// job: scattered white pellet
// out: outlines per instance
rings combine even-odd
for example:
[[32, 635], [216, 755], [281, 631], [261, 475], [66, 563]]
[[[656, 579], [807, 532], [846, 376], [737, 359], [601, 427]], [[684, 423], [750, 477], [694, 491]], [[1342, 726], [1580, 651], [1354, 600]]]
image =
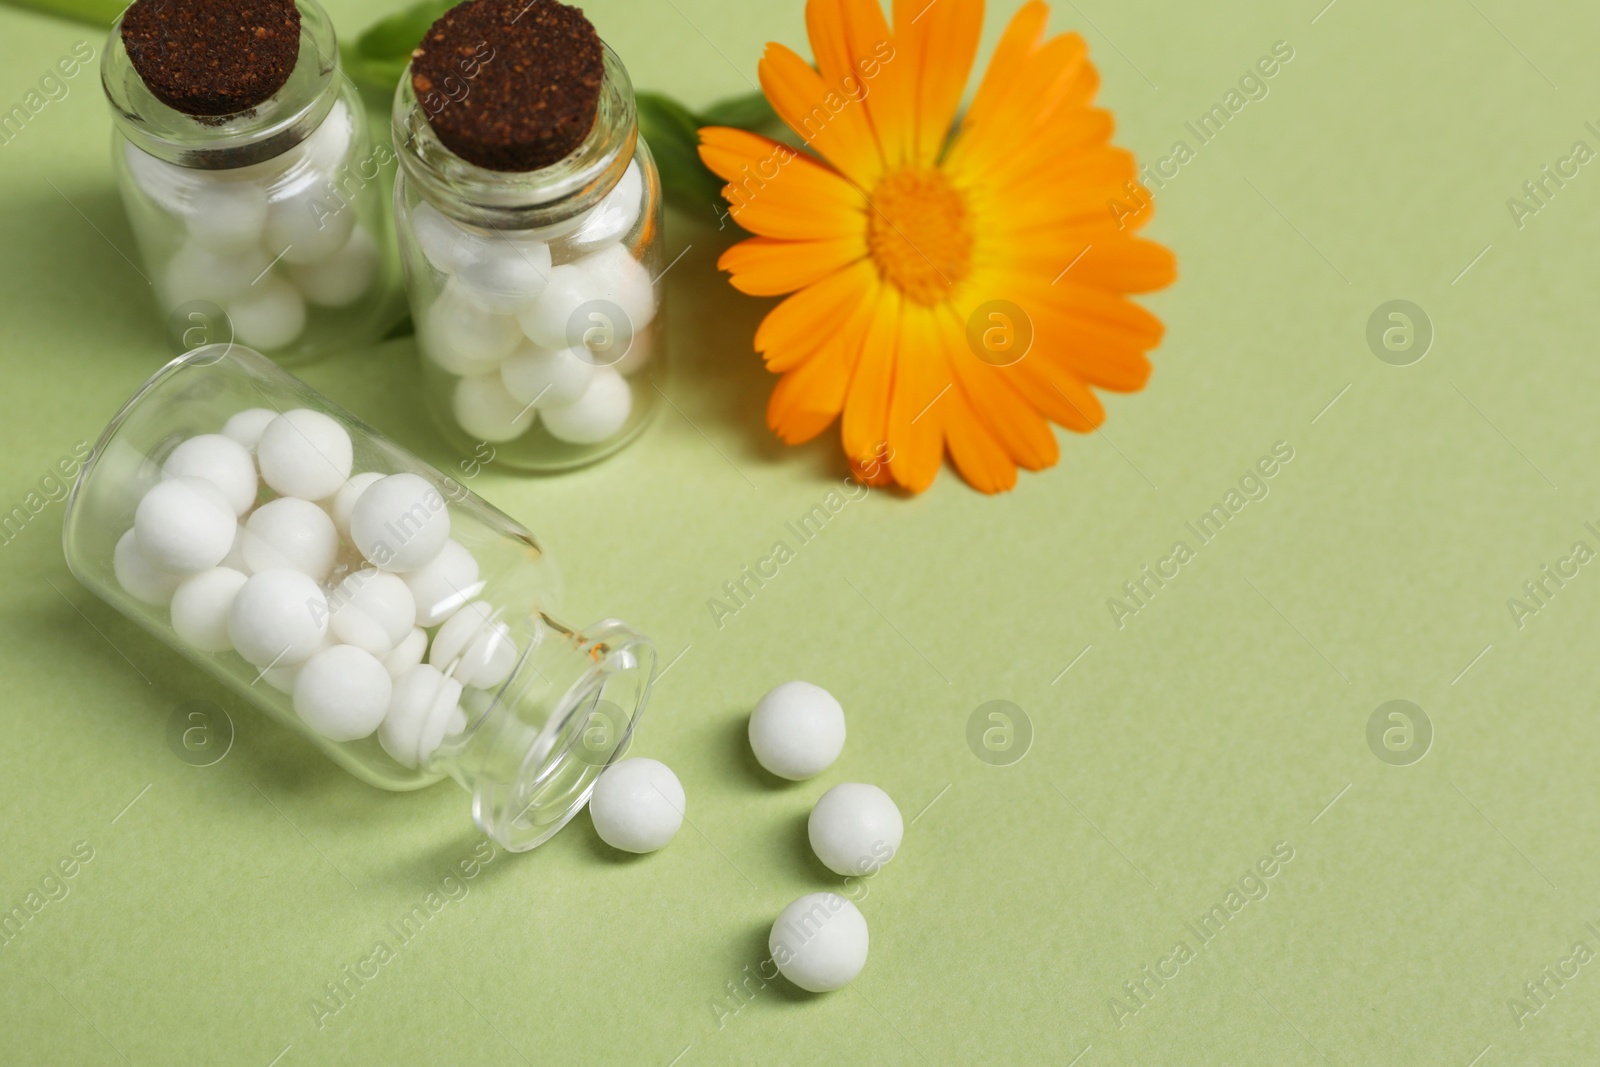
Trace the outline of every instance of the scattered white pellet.
[[856, 876], [874, 873], [892, 858], [902, 843], [904, 826], [901, 814], [891, 798], [878, 786], [860, 783], [842, 783], [828, 790], [816, 803], [808, 820], [808, 836], [815, 854], [829, 869], [841, 875]]
[[589, 803], [590, 816], [597, 834], [613, 848], [634, 853], [648, 853], [664, 847], [680, 829], [684, 818], [686, 799], [680, 780], [666, 765], [653, 759], [631, 758], [613, 764], [601, 774], [595, 784]]
[[869, 947], [869, 935], [865, 919], [853, 903], [838, 893], [821, 892], [802, 896], [783, 910], [775, 921], [769, 939], [769, 949], [774, 963], [782, 974], [798, 987], [811, 992], [824, 992], [839, 989], [855, 978], [866, 964]]
[[786, 779], [800, 780], [812, 777], [829, 767], [842, 751], [846, 737], [845, 717], [840, 703], [824, 689], [803, 681], [792, 681], [778, 686], [764, 696], [753, 711], [749, 725], [750, 744], [759, 763], [771, 773]]

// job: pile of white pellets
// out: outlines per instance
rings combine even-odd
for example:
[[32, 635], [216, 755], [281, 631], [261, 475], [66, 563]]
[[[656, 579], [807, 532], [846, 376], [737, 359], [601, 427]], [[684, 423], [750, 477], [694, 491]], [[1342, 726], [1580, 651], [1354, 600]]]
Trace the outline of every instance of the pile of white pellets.
[[[411, 231], [437, 282], [437, 293], [419, 314], [421, 348], [428, 359], [456, 377], [451, 406], [459, 426], [477, 440], [499, 443], [523, 437], [538, 423], [556, 440], [583, 445], [599, 444], [622, 432], [635, 405], [629, 379], [651, 360], [652, 334], [646, 329], [658, 313], [650, 271], [621, 243], [638, 222], [644, 198], [643, 174], [636, 160], [606, 197], [572, 228], [558, 235], [504, 231], [475, 232], [457, 224], [424, 200], [411, 211]], [[414, 278], [413, 307], [421, 294]]]
[[204, 170], [167, 163], [127, 143], [124, 155], [135, 185], [184, 237], [165, 264], [152, 264], [159, 298], [168, 310], [199, 300], [222, 308], [232, 324], [234, 340], [268, 352], [292, 345], [307, 328], [308, 306], [336, 310], [353, 306], [373, 288], [379, 269], [379, 249], [371, 232], [358, 222], [356, 204], [336, 189], [354, 134], [353, 117], [343, 101], [338, 101], [312, 136], [271, 160], [229, 170]]
[[480, 561], [452, 535], [450, 509], [437, 487], [416, 473], [353, 473], [353, 443], [341, 423], [315, 410], [248, 409], [233, 415], [219, 431], [182, 440], [164, 460], [160, 477], [137, 502], [132, 526], [115, 544], [114, 573], [122, 589], [141, 602], [168, 609], [177, 638], [198, 652], [241, 658], [255, 669], [255, 680], [290, 695], [295, 713], [313, 731], [334, 741], [353, 742], [376, 734], [383, 750], [408, 769], [425, 764], [446, 737], [465, 729], [467, 712], [510, 676], [519, 653], [501, 609], [481, 598]]
[[[836, 892], [818, 892], [799, 897], [779, 914], [769, 936], [769, 950], [775, 967], [796, 986], [811, 992], [835, 991], [853, 980], [866, 964], [869, 942], [867, 923], [854, 903]], [[758, 762], [770, 773], [789, 780], [806, 780], [823, 772], [839, 757], [847, 737], [842, 705], [827, 690], [803, 681], [792, 681], [773, 689], [757, 703], [749, 721], [749, 742]], [[682, 827], [687, 797], [673, 771], [656, 760], [632, 757], [612, 765], [598, 779], [588, 806], [596, 833], [611, 846], [628, 852], [649, 852], [664, 847]], [[850, 878], [874, 874], [896, 854], [903, 840], [904, 822], [895, 802], [879, 787], [861, 782], [834, 785], [816, 801], [808, 821], [808, 837], [817, 858], [831, 871]]]

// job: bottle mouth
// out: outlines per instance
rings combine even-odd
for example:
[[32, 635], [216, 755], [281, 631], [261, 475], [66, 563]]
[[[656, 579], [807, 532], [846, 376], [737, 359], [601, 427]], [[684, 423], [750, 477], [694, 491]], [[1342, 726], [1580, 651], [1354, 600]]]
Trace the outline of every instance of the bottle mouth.
[[[638, 134], [636, 109], [631, 81], [620, 59], [609, 46], [603, 46], [604, 74], [593, 127], [586, 139], [565, 158], [547, 167], [525, 172], [496, 171], [476, 166], [452, 152], [436, 135], [413, 87], [410, 64], [405, 69], [395, 94], [391, 132], [403, 174], [427, 202], [462, 225], [488, 229], [548, 231], [551, 236], [564, 227], [576, 226], [580, 215], [595, 205], [619, 182], [632, 159]], [[456, 106], [448, 100], [442, 106]]]
[[509, 851], [526, 851], [548, 840], [583, 808], [600, 773], [625, 753], [654, 683], [657, 657], [652, 642], [617, 620], [607, 620], [578, 631], [541, 612], [528, 621], [536, 629], [515, 670], [486, 707], [469, 710], [468, 727], [441, 747], [432, 762], [458, 780], [472, 795], [473, 819], [482, 832]]
[[119, 130], [135, 147], [163, 161], [194, 169], [232, 170], [276, 158], [308, 138], [322, 123], [334, 106], [339, 54], [335, 32], [325, 11], [313, 0], [295, 0], [302, 16], [298, 60], [288, 80], [273, 96], [251, 108], [230, 115], [197, 116], [178, 111], [155, 97], [137, 72], [122, 43], [120, 16], [113, 25], [102, 56], [101, 81]]

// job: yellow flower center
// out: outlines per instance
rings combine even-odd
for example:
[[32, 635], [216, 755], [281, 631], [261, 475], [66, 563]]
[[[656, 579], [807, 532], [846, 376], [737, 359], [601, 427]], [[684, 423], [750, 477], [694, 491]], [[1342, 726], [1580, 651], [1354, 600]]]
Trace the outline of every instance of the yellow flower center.
[[930, 306], [943, 302], [953, 287], [970, 273], [974, 237], [965, 199], [940, 170], [930, 169], [904, 169], [887, 175], [873, 191], [868, 209], [867, 247], [882, 276], [917, 303]]

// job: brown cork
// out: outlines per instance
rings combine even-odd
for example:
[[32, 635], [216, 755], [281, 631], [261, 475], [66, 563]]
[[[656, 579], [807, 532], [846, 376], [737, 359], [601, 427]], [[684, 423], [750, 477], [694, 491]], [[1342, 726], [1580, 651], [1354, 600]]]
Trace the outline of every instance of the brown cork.
[[300, 46], [301, 15], [293, 0], [136, 0], [122, 16], [121, 37], [125, 50], [144, 83], [159, 100], [178, 111], [195, 116], [222, 116], [247, 110], [269, 99], [285, 84], [296, 65]]
[[522, 172], [540, 169], [561, 160], [581, 144], [593, 128], [604, 71], [603, 47], [595, 29], [579, 9], [551, 0], [467, 0], [447, 12], [429, 31], [412, 57], [413, 89], [441, 143], [463, 159], [485, 169]]

